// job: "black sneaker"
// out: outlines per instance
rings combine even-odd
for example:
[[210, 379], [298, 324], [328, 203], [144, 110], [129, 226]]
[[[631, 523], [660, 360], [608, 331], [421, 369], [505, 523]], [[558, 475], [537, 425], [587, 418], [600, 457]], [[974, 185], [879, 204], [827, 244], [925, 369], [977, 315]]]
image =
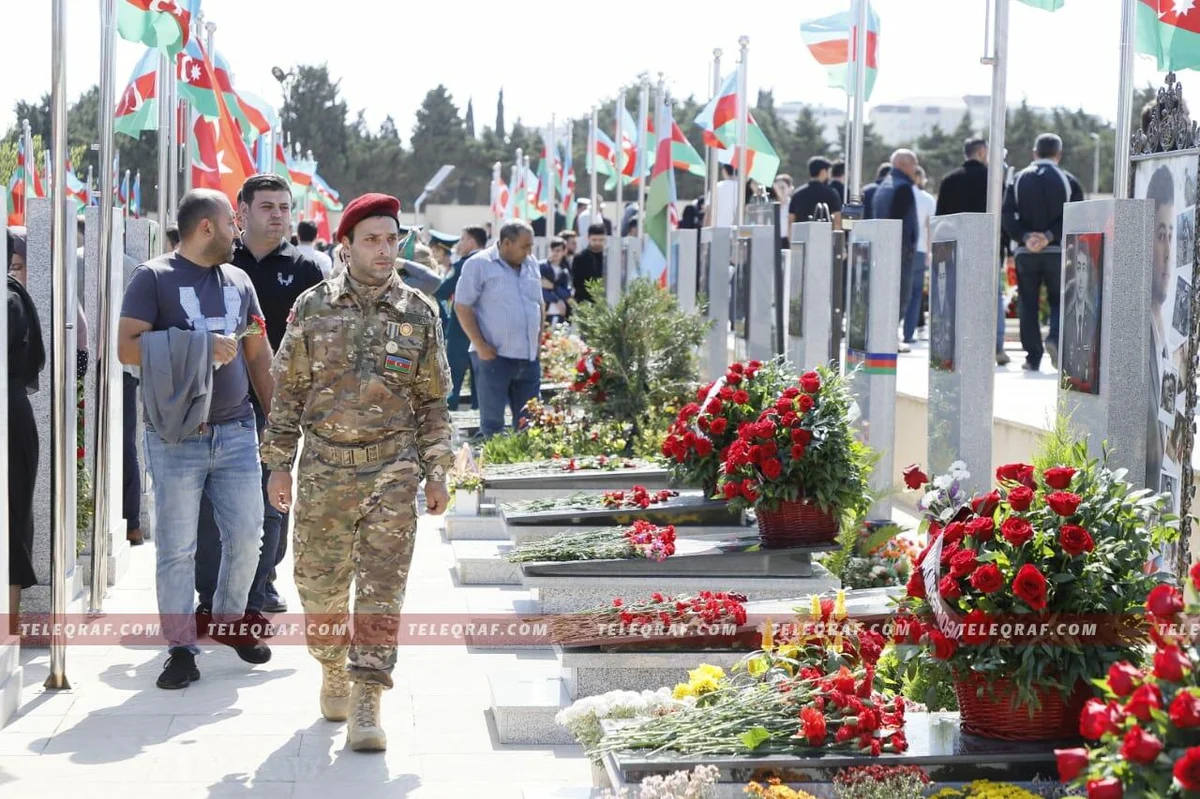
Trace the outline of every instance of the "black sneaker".
[[248, 611], [244, 619], [245, 623], [250, 625], [250, 633], [261, 639], [272, 638], [275, 634], [275, 630], [270, 620], [257, 611]]
[[1023, 370], [1029, 372], [1033, 372], [1035, 373], [1040, 372], [1040, 365], [1035, 365], [1029, 362], [1030, 361], [1025, 361], [1022, 365]]
[[209, 636], [210, 628], [212, 621], [212, 610], [210, 606], [205, 604], [200, 604], [195, 611], [197, 640], [201, 640]]
[[288, 610], [287, 602], [276, 594], [268, 593], [265, 598], [262, 611], [266, 613], [286, 613]]
[[192, 682], [198, 681], [201, 676], [196, 664], [194, 654], [185, 647], [176, 647], [169, 650], [169, 656], [163, 671], [158, 678], [156, 684], [160, 689], [173, 690], [185, 688]]
[[272, 653], [268, 646], [251, 634], [250, 628], [253, 624], [250, 618], [245, 616], [235, 621], [225, 624], [215, 622], [210, 633], [213, 641], [233, 648], [239, 658], [245, 662], [257, 665], [264, 664], [271, 660]]

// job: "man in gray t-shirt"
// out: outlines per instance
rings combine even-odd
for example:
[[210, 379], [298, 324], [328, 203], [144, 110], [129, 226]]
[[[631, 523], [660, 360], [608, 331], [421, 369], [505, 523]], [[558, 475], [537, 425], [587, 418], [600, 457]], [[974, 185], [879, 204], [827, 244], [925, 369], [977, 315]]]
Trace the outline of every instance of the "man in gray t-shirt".
[[156, 684], [163, 689], [181, 689], [200, 677], [195, 661], [197, 633], [194, 562], [201, 495], [209, 497], [223, 537], [222, 556], [209, 634], [216, 641], [233, 647], [245, 662], [266, 663], [271, 650], [240, 627], [230, 627], [244, 616], [248, 594], [257, 568], [262, 535], [263, 505], [257, 434], [248, 392], [252, 385], [263, 407], [270, 407], [274, 387], [270, 372], [272, 352], [265, 332], [241, 336], [261, 310], [248, 274], [229, 264], [236, 230], [230, 201], [219, 192], [202, 189], [190, 191], [178, 204], [179, 248], [138, 267], [126, 288], [118, 334], [118, 353], [123, 364], [143, 366], [147, 375], [157, 364], [141, 364], [141, 336], [171, 329], [205, 331], [211, 340], [212, 360], [218, 365], [212, 381], [212, 400], [207, 421], [177, 444], [168, 442], [147, 425], [146, 454], [155, 494], [156, 585], [159, 613], [170, 656]]

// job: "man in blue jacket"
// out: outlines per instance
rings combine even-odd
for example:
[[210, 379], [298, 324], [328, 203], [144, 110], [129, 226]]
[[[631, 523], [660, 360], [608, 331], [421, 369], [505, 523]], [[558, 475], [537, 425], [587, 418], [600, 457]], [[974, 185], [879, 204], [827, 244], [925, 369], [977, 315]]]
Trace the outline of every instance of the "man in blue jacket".
[[471, 410], [477, 410], [479, 406], [474, 372], [469, 355], [470, 342], [453, 311], [454, 297], [464, 264], [468, 258], [485, 247], [488, 239], [486, 229], [475, 225], [464, 228], [454, 251], [458, 258], [451, 266], [451, 271], [437, 289], [434, 296], [438, 303], [444, 331], [447, 357], [451, 372], [451, 390], [448, 400], [448, 409], [458, 410], [464, 378], [469, 371], [471, 378]]
[[[919, 226], [914, 184], [919, 164], [916, 155], [911, 150], [901, 149], [892, 154], [891, 163], [892, 168], [874, 193], [871, 218], [901, 220], [903, 224], [901, 244], [900, 299], [900, 316], [901, 320], [912, 289], [914, 263], [919, 235]], [[898, 352], [909, 352], [911, 347], [901, 341], [898, 345]]]
[[550, 241], [549, 259], [539, 264], [541, 274], [543, 299], [546, 310], [546, 320], [552, 326], [565, 322], [569, 314], [569, 302], [573, 295], [570, 271], [566, 263], [566, 243], [561, 237], [555, 236]]

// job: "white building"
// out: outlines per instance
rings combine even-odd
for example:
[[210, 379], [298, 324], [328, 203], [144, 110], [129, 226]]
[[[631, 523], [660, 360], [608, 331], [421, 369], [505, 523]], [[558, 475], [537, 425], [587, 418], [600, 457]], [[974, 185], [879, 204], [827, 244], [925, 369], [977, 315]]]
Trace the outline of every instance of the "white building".
[[874, 129], [884, 142], [890, 145], [912, 144], [920, 137], [931, 133], [936, 126], [946, 133], [953, 131], [961, 122], [965, 114], [969, 112], [976, 132], [982, 132], [988, 124], [990, 100], [988, 96], [968, 95], [960, 98], [916, 97], [893, 103], [877, 104], [869, 110], [868, 118]]

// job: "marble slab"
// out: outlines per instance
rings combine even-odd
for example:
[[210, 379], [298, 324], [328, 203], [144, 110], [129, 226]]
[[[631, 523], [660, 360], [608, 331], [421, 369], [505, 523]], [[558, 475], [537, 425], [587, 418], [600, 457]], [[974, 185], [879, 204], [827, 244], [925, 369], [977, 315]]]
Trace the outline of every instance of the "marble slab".
[[683, 493], [665, 502], [652, 505], [647, 508], [557, 508], [549, 510], [532, 512], [520, 512], [502, 504], [500, 512], [507, 526], [535, 525], [544, 526], [588, 525], [598, 527], [632, 524], [639, 519], [662, 525], [715, 525], [728, 524], [738, 518], [729, 511], [725, 502], [720, 500], [710, 500], [697, 491]]
[[516, 502], [538, 498], [568, 497], [581, 492], [593, 491], [624, 490], [633, 485], [640, 485], [650, 490], [657, 490], [671, 487], [670, 473], [664, 468], [622, 468], [610, 470], [591, 469], [571, 471], [562, 470], [552, 473], [513, 475], [493, 475], [488, 468], [484, 470], [484, 496], [489, 500], [497, 502]]
[[[515, 544], [544, 540], [564, 532], [580, 532], [590, 529], [596, 529], [598, 525], [551, 526], [521, 525], [508, 527], [506, 531], [509, 539]], [[724, 525], [689, 525], [685, 527], [687, 537], [695, 539], [704, 538], [718, 538], [748, 534], [753, 528], [746, 525], [728, 524]]]

